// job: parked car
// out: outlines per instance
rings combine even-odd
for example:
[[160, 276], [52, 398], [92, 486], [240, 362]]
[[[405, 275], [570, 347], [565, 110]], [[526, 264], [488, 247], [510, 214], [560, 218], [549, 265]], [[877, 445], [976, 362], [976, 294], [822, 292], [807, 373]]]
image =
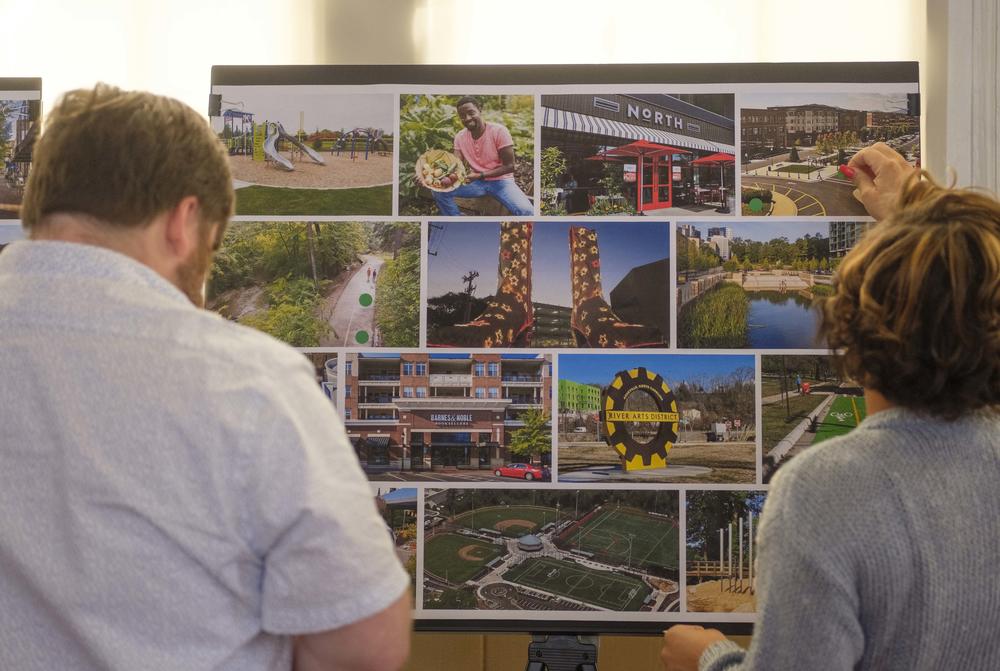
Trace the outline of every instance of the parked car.
[[510, 477], [522, 479], [529, 481], [536, 480], [548, 480], [550, 477], [550, 471], [548, 467], [542, 466], [536, 466], [524, 463], [512, 463], [505, 466], [501, 466], [495, 469], [494, 475], [498, 477]]

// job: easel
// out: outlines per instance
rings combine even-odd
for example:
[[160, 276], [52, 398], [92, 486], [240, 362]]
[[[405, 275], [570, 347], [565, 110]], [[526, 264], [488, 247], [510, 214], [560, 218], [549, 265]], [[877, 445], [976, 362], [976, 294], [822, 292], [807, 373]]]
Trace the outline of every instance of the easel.
[[566, 634], [555, 634], [551, 635], [533, 634], [528, 650], [528, 659], [526, 671], [597, 671], [597, 637]]

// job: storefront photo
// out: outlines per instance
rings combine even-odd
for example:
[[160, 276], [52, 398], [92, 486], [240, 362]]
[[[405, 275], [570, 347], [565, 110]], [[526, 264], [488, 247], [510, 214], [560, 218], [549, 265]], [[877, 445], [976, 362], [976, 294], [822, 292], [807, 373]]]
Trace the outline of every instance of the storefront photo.
[[548, 481], [551, 450], [551, 355], [538, 354], [506, 354], [350, 353], [345, 358], [344, 415], [346, 429], [363, 467], [372, 480], [471, 481], [515, 478], [526, 481]]
[[541, 213], [547, 215], [733, 215], [735, 199], [735, 106], [733, 94], [598, 94], [543, 95], [541, 126]]

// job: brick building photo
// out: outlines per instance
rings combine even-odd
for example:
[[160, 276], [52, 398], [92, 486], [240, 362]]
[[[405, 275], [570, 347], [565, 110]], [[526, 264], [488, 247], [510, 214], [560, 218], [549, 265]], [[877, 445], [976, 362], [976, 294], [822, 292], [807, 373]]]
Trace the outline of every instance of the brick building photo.
[[548, 464], [551, 451], [551, 356], [540, 354], [507, 354], [349, 353], [345, 359], [344, 408], [346, 428], [363, 467], [372, 480], [477, 480], [497, 478], [493, 473], [508, 463]]

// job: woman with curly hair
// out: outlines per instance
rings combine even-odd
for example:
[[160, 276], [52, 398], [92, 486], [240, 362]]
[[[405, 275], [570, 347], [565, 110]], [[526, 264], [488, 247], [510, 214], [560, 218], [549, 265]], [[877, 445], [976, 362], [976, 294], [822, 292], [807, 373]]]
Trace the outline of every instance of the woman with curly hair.
[[855, 194], [879, 222], [844, 259], [834, 281], [834, 293], [821, 306], [822, 331], [846, 375], [864, 386], [868, 417], [851, 433], [825, 442], [796, 457], [774, 478], [758, 532], [757, 622], [751, 646], [746, 652], [714, 630], [681, 625], [667, 630], [661, 657], [668, 671], [682, 670], [979, 669], [1000, 669], [1000, 593], [996, 581], [1000, 560], [1000, 203], [978, 191], [943, 188], [881, 143], [856, 154], [850, 165], [857, 170]]

